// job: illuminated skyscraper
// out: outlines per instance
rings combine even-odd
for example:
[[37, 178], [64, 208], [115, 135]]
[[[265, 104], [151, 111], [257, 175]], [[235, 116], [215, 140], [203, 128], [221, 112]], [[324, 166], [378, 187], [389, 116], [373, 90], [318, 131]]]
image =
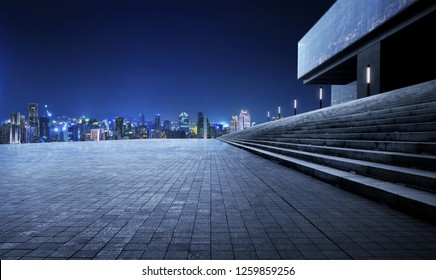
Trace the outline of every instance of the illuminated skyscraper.
[[80, 135], [79, 130], [80, 132], [79, 125], [75, 124], [74, 124], [69, 127], [68, 128], [68, 141], [80, 141]]
[[49, 118], [47, 117], [40, 117], [39, 120], [39, 138], [44, 142], [49, 142], [50, 140], [50, 135]]
[[186, 112], [182, 112], [179, 116], [179, 129], [180, 131], [184, 131], [187, 135], [189, 133], [190, 127], [190, 123], [188, 114]]
[[163, 130], [165, 130], [170, 131], [171, 129], [171, 122], [169, 120], [165, 120], [163, 123]]
[[26, 128], [25, 115], [20, 115], [20, 121], [21, 137], [21, 143], [27, 143], [26, 136]]
[[250, 115], [248, 111], [249, 110], [241, 110], [239, 117], [239, 130], [243, 130], [249, 128], [251, 123], [250, 120]]
[[31, 143], [35, 143], [38, 142], [39, 131], [38, 120], [38, 104], [36, 103], [29, 103], [28, 105], [29, 123], [30, 133], [28, 141]]
[[155, 117], [154, 125], [155, 131], [160, 131], [161, 129], [160, 114], [156, 114]]
[[141, 124], [138, 128], [137, 138], [142, 139], [147, 139], [148, 137], [148, 126], [144, 124], [142, 126]]
[[4, 144], [8, 144], [10, 140], [10, 121], [6, 123], [3, 123], [1, 127], [0, 126], [1, 132], [1, 136], [0, 143]]
[[[210, 138], [210, 125], [208, 119], [206, 118], [205, 117], [202, 112], [198, 112], [197, 132], [197, 138]], [[205, 131], [206, 129], [206, 133]]]
[[144, 114], [140, 113], [140, 125], [145, 125], [145, 118]]
[[118, 140], [122, 139], [124, 131], [124, 119], [120, 117], [116, 117], [118, 118], [115, 118], [114, 138], [114, 140]]
[[91, 140], [94, 141], [100, 141], [100, 129], [98, 128], [93, 128], [95, 129], [91, 129]]
[[232, 116], [230, 123], [230, 133], [232, 133], [238, 131], [239, 124], [238, 117], [239, 116]]
[[9, 143], [12, 144], [20, 144], [21, 142], [20, 137], [21, 139], [20, 114], [19, 112], [15, 112], [10, 114], [10, 139]]

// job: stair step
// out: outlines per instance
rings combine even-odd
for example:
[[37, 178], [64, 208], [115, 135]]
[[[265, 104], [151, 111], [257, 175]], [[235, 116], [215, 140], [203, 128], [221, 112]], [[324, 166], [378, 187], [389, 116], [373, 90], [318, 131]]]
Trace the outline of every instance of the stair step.
[[[363, 124], [357, 124], [352, 122], [345, 126], [345, 125], [340, 127], [334, 124], [318, 126], [318, 125], [310, 127], [294, 127], [279, 131], [269, 133], [270, 135], [274, 134], [275, 135], [283, 134], [290, 135], [296, 133], [365, 133], [388, 132], [415, 132], [436, 131], [436, 122], [416, 123], [405, 123], [401, 124], [397, 123], [387, 124], [373, 124], [369, 125]], [[436, 115], [433, 114], [434, 121], [436, 119]]]
[[[286, 139], [286, 141], [277, 141], [275, 142], [302, 144], [322, 146], [351, 148], [370, 150], [386, 151], [399, 152], [436, 155], [436, 143], [432, 142], [403, 142], [399, 141], [395, 142], [389, 141], [378, 141], [356, 140], [347, 140], [325, 139], [317, 139], [295, 138], [290, 139]], [[266, 140], [270, 141], [275, 139], [267, 137], [258, 137], [257, 140]]]
[[[290, 127], [295, 128], [306, 128], [310, 129], [316, 127], [321, 127], [325, 126], [328, 127], [334, 125], [341, 127], [352, 124], [356, 126], [365, 125], [378, 125], [398, 123], [414, 123], [434, 121], [434, 109], [436, 106], [436, 102], [433, 102], [429, 108], [417, 110], [417, 109], [405, 112], [390, 112], [391, 109], [385, 110], [379, 114], [375, 114], [374, 112], [366, 112], [334, 116], [312, 116], [312, 118], [306, 118], [297, 122], [297, 116], [289, 117], [289, 124], [281, 126], [282, 130]], [[295, 122], [291, 121], [294, 117]]]
[[320, 154], [294, 150], [272, 146], [246, 142], [235, 140], [234, 142], [245, 145], [251, 146], [272, 152], [296, 158], [350, 172], [354, 172], [361, 175], [368, 176], [395, 183], [403, 183], [413, 187], [429, 191], [436, 193], [436, 172], [390, 165], [353, 159]]
[[297, 144], [280, 142], [249, 139], [239, 139], [242, 141], [274, 146], [295, 150], [334, 156], [349, 158], [380, 163], [406, 167], [417, 168], [428, 170], [436, 171], [436, 156], [432, 155], [427, 155], [415, 154], [400, 152], [393, 152], [379, 151], [360, 149], [336, 147], [322, 146], [302, 144]]
[[375, 133], [318, 133], [297, 133], [290, 135], [282, 135], [278, 136], [272, 135], [269, 137], [278, 141], [285, 141], [288, 139], [296, 138], [317, 139], [327, 139], [350, 140], [360, 140], [383, 141], [391, 141], [414, 142], [436, 142], [436, 132], [416, 132], [412, 133], [404, 132], [379, 132]]
[[358, 194], [388, 205], [392, 207], [420, 218], [436, 224], [436, 194], [431, 193], [421, 190], [407, 187], [373, 178], [367, 177], [326, 166], [291, 157], [249, 146], [226, 140], [221, 139], [221, 141], [252, 152], [267, 158], [275, 160], [296, 170], [310, 175], [314, 177]]

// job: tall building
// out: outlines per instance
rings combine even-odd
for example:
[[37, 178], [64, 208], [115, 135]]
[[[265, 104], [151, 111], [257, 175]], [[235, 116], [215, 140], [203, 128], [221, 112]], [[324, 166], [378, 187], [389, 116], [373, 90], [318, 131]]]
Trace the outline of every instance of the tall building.
[[182, 112], [179, 116], [179, 129], [180, 131], [184, 131], [187, 135], [189, 133], [190, 129], [190, 122], [188, 114], [186, 112]]
[[118, 117], [116, 118], [115, 119], [114, 136], [114, 140], [119, 140], [123, 138], [124, 128], [124, 119], [122, 117]]
[[26, 134], [26, 128], [25, 115], [20, 115], [20, 121], [21, 137], [21, 143], [27, 143]]
[[39, 134], [38, 115], [38, 104], [36, 103], [29, 103], [28, 106], [29, 122], [29, 126], [31, 134], [30, 134], [28, 138], [28, 142], [33, 143], [39, 142], [38, 141]]
[[251, 124], [250, 119], [250, 115], [248, 111], [249, 110], [242, 110], [240, 111], [239, 120], [239, 130], [243, 130], [249, 128]]
[[0, 143], [4, 144], [8, 144], [10, 140], [10, 121], [7, 123], [2, 124], [1, 129], [1, 136]]
[[155, 131], [160, 131], [161, 129], [161, 127], [160, 114], [156, 114], [155, 117], [154, 123], [154, 127]]
[[171, 122], [169, 120], [165, 120], [163, 123], [163, 130], [171, 131]]
[[238, 116], [232, 116], [230, 123], [230, 133], [232, 133], [238, 131], [239, 123]]
[[40, 138], [42, 142], [49, 142], [50, 140], [50, 127], [49, 118], [44, 116], [39, 118], [39, 140]]
[[140, 125], [145, 125], [145, 118], [144, 114], [140, 113]]
[[205, 117], [202, 112], [198, 112], [197, 131], [197, 138], [210, 138], [210, 125], [208, 119], [206, 118]]
[[435, 31], [436, 1], [412, 0], [355, 1], [345, 0], [338, 0], [330, 8], [318, 21], [301, 39], [298, 43], [298, 61], [297, 78], [303, 80], [305, 84], [331, 85], [331, 104], [334, 105], [436, 79], [436, 48]]
[[68, 141], [80, 141], [80, 130], [78, 125], [76, 124], [74, 124], [69, 127], [68, 128]]
[[100, 129], [98, 128], [92, 128], [90, 134], [91, 132], [91, 140], [94, 141], [100, 141]]
[[135, 139], [135, 128], [131, 122], [127, 120], [126, 120], [125, 124], [125, 128], [123, 136], [127, 139]]
[[148, 126], [145, 124], [143, 124], [138, 127], [137, 128], [137, 134], [136, 132], [137, 138], [142, 139], [147, 139], [148, 137]]
[[20, 144], [21, 142], [20, 137], [21, 139], [21, 131], [20, 118], [20, 114], [19, 112], [15, 112], [10, 114], [10, 138], [9, 143], [12, 144]]

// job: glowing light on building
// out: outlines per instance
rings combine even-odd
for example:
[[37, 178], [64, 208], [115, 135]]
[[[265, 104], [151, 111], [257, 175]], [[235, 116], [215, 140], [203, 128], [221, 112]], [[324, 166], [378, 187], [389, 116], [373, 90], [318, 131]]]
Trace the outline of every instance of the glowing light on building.
[[370, 65], [368, 65], [366, 69], [366, 80], [367, 84], [370, 84], [370, 71], [371, 73], [370, 69]]

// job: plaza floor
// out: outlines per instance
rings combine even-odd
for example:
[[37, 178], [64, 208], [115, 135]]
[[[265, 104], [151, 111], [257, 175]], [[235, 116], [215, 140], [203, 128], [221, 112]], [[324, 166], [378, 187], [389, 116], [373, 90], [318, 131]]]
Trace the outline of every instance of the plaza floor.
[[412, 217], [312, 178], [217, 140], [143, 140], [10, 145], [0, 145], [0, 259], [268, 259], [436, 259], [436, 226]]

